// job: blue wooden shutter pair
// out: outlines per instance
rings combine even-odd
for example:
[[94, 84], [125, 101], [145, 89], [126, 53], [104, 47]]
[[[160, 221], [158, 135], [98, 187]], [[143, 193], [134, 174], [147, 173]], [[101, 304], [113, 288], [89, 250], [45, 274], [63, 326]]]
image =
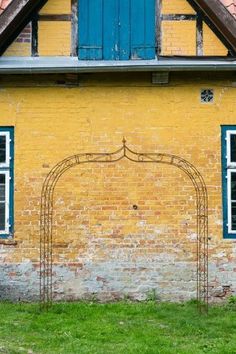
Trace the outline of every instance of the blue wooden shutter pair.
[[155, 59], [155, 0], [79, 0], [79, 59], [90, 60], [118, 60], [141, 59]]

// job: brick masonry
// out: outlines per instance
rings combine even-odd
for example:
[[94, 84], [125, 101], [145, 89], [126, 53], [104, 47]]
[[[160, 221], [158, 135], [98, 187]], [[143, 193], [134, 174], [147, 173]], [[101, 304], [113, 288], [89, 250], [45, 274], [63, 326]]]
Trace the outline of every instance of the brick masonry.
[[[1, 297], [9, 299], [36, 300], [38, 295], [39, 275], [39, 228], [40, 196], [43, 180], [54, 165], [65, 157], [77, 153], [114, 151], [120, 147], [124, 135], [128, 144], [135, 151], [172, 153], [181, 156], [194, 164], [205, 178], [209, 195], [209, 264], [210, 276], [209, 280], [211, 300], [220, 301], [236, 290], [236, 241], [222, 239], [221, 164], [220, 124], [235, 124], [234, 109], [235, 86], [232, 78], [195, 76], [172, 75], [169, 86], [164, 87], [152, 86], [149, 74], [89, 75], [80, 78], [80, 87], [36, 87], [9, 87], [10, 83], [2, 84], [0, 101], [1, 115], [1, 126], [15, 125], [15, 236], [16, 245], [0, 245], [0, 270]], [[195, 296], [196, 284], [196, 236], [195, 193], [189, 179], [175, 168], [162, 165], [136, 164], [126, 161], [108, 165], [89, 165], [77, 166], [62, 176], [55, 191], [54, 226], [54, 295], [56, 299], [96, 298], [106, 300], [125, 298], [144, 299], [154, 293], [160, 300], [186, 300]], [[210, 104], [200, 104], [200, 90], [205, 87], [214, 89], [214, 102]]]
[[15, 41], [15, 42], [20, 43], [31, 43], [31, 24], [32, 23], [28, 24], [20, 34]]
[[[66, 86], [61, 79], [42, 77], [1, 78], [0, 95], [0, 126], [15, 126], [15, 244], [0, 244], [0, 298], [15, 300], [37, 300], [39, 284], [39, 221], [41, 188], [46, 175], [57, 162], [76, 153], [93, 152], [112, 152], [120, 147], [124, 136], [132, 150], [143, 152], [159, 152], [179, 155], [195, 165], [202, 174], [207, 184], [209, 196], [209, 280], [211, 301], [219, 301], [236, 292], [236, 240], [222, 240], [221, 160], [221, 146], [220, 125], [225, 124], [235, 124], [235, 79], [233, 75], [213, 76], [209, 74], [171, 74], [169, 85], [161, 87], [151, 85], [151, 75], [147, 73], [119, 74], [114, 75], [83, 75], [78, 78], [79, 87]], [[196, 237], [195, 192], [189, 179], [175, 168], [162, 165], [136, 164], [126, 161], [108, 165], [89, 165], [77, 166], [62, 176], [55, 191], [54, 226], [53, 283], [55, 299], [92, 299], [111, 300], [123, 298], [144, 299], [154, 294], [160, 300], [186, 300], [196, 296]], [[163, 54], [194, 54], [196, 50], [196, 33], [193, 22], [167, 22], [163, 24]], [[70, 55], [70, 23], [44, 21], [39, 27], [39, 55]], [[227, 54], [226, 50], [212, 32], [204, 25], [204, 54], [214, 55]], [[10, 47], [6, 55], [30, 55], [29, 27], [24, 35]], [[163, 1], [163, 13], [194, 13], [185, 0]], [[70, 13], [70, 0], [49, 0], [46, 8], [41, 11], [45, 14]], [[214, 102], [210, 104], [200, 104], [200, 91], [205, 88], [214, 89]]]

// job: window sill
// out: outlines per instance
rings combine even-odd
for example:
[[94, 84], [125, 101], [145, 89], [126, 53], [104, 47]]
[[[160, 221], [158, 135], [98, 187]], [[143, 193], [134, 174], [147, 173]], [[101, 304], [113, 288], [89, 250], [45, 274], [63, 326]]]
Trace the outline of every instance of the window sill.
[[15, 246], [17, 245], [17, 241], [14, 240], [0, 239], [0, 245]]

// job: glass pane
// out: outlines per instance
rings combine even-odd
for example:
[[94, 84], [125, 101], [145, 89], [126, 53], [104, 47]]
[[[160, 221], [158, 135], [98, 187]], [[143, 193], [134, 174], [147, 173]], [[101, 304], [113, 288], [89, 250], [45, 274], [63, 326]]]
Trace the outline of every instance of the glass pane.
[[5, 163], [6, 161], [6, 136], [1, 136], [0, 134], [0, 163]]
[[236, 202], [236, 172], [231, 172], [231, 200], [235, 200]]
[[1, 173], [0, 174], [0, 184], [5, 184], [5, 174]]
[[231, 162], [236, 162], [236, 134], [231, 134], [230, 137], [230, 150]]
[[6, 178], [5, 174], [0, 174], [0, 202], [3, 201], [4, 203], [5, 199], [5, 176]]
[[236, 202], [233, 202], [232, 205], [232, 230], [236, 230]]
[[4, 231], [5, 229], [5, 203], [0, 203], [0, 231]]
[[5, 202], [5, 185], [0, 184], [0, 202]]

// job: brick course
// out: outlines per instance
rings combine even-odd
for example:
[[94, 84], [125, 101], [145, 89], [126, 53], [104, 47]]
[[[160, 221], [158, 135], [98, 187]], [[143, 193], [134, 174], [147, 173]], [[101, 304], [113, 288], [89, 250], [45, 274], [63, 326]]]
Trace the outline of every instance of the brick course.
[[[22, 299], [36, 299], [38, 294], [39, 226], [40, 196], [43, 180], [54, 164], [66, 157], [78, 152], [111, 152], [120, 147], [124, 135], [128, 144], [135, 151], [172, 153], [181, 156], [194, 164], [204, 176], [209, 191], [209, 221], [210, 241], [209, 250], [210, 288], [213, 301], [222, 301], [228, 285], [231, 293], [236, 292], [235, 259], [235, 240], [222, 240], [220, 124], [235, 124], [233, 99], [235, 90], [232, 80], [214, 79], [184, 79], [172, 77], [169, 87], [156, 87], [151, 85], [149, 74], [121, 75], [89, 75], [84, 77], [78, 88], [17, 88], [3, 87], [0, 100], [1, 116], [0, 125], [15, 125], [15, 240], [18, 245], [0, 245], [1, 272], [1, 298]], [[195, 193], [189, 179], [173, 167], [148, 164], [140, 165], [125, 161], [109, 165], [89, 165], [77, 166], [62, 176], [55, 191], [54, 230], [54, 296], [58, 299], [96, 298], [106, 300], [123, 298], [144, 299], [154, 291], [160, 300], [186, 300], [195, 296], [196, 284], [196, 264]], [[215, 93], [214, 104], [200, 104], [199, 95], [202, 87], [212, 87]]]
[[[132, 150], [143, 152], [159, 152], [179, 155], [195, 165], [202, 174], [207, 184], [209, 196], [209, 264], [210, 276], [209, 280], [211, 300], [221, 301], [230, 294], [236, 292], [236, 240], [222, 240], [221, 159], [220, 124], [235, 124], [235, 83], [234, 76], [210, 74], [171, 74], [169, 85], [161, 87], [151, 85], [151, 76], [147, 73], [120, 74], [80, 75], [78, 87], [60, 87], [56, 78], [39, 77], [1, 78], [0, 112], [0, 126], [15, 126], [15, 242], [0, 243], [0, 295], [2, 299], [19, 300], [34, 300], [38, 299], [39, 275], [39, 231], [40, 195], [43, 182], [51, 168], [61, 160], [76, 153], [93, 152], [111, 152], [120, 147], [124, 136]], [[195, 193], [189, 179], [173, 167], [151, 164], [136, 164], [126, 161], [110, 165], [100, 164], [77, 166], [62, 176], [55, 191], [53, 275], [55, 299], [97, 298], [103, 300], [129, 298], [142, 300], [154, 293], [161, 300], [186, 300], [196, 296], [196, 236]], [[163, 54], [195, 55], [196, 47], [195, 22], [177, 22], [163, 22]], [[39, 49], [41, 55], [70, 55], [70, 24], [49, 23], [40, 24]], [[226, 50], [211, 31], [204, 26], [204, 53], [211, 55], [226, 54]], [[28, 26], [25, 31], [9, 49], [5, 55], [30, 55], [30, 30]], [[163, 1], [163, 13], [194, 13], [185, 0]], [[50, 0], [41, 13], [70, 13], [70, 0]], [[202, 88], [213, 88], [215, 96], [213, 104], [200, 104], [200, 92]]]

